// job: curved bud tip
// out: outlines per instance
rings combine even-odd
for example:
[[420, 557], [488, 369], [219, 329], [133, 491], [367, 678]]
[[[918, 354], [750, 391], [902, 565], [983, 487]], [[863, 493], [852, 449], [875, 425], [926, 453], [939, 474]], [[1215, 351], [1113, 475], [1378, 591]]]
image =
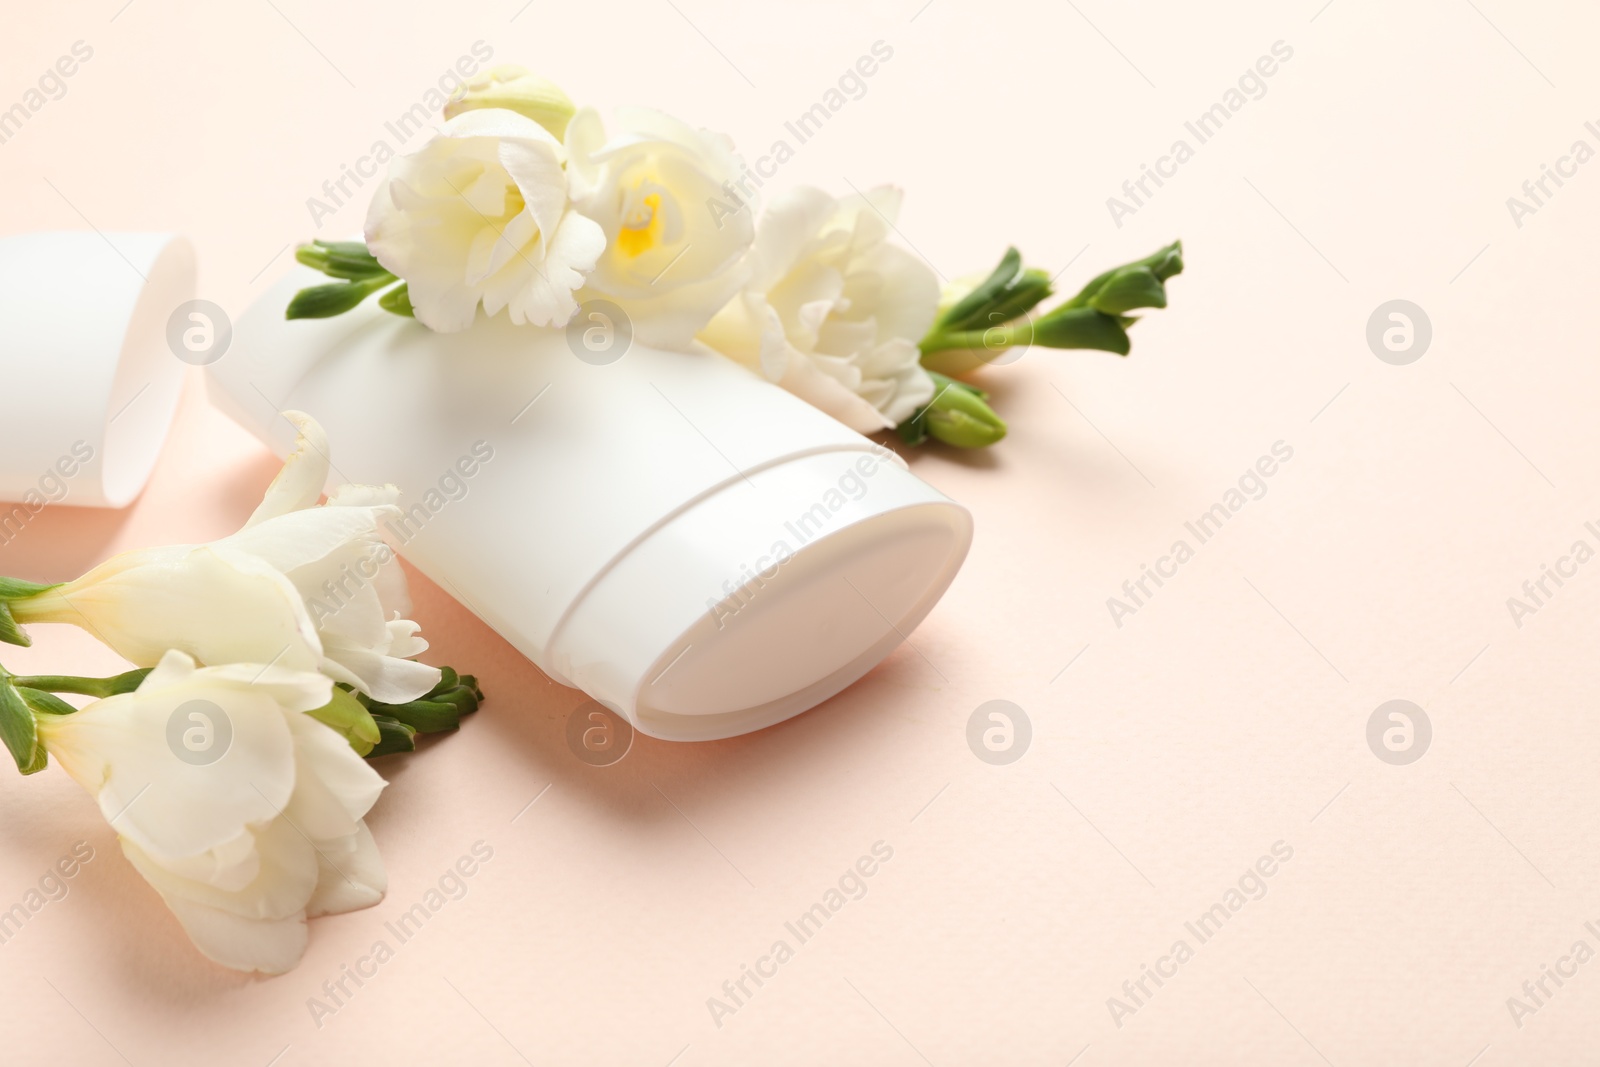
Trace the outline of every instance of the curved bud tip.
[[452, 94], [444, 109], [446, 120], [468, 111], [487, 107], [513, 111], [537, 122], [559, 141], [563, 139], [567, 125], [576, 109], [570, 98], [555, 84], [517, 65], [499, 65], [477, 75]]
[[899, 436], [909, 444], [920, 444], [929, 436], [952, 446], [966, 448], [985, 447], [1005, 438], [1007, 425], [986, 403], [986, 394], [975, 387], [935, 372], [929, 372], [936, 389], [935, 395], [924, 408], [898, 428]]

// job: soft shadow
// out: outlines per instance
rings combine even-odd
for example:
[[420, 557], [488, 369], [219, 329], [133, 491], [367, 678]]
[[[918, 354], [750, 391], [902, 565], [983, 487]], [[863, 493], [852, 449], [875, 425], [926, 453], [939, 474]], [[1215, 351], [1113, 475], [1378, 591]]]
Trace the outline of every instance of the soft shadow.
[[[495, 748], [514, 755], [523, 763], [530, 783], [550, 782], [564, 793], [580, 795], [584, 806], [618, 822], [649, 826], [677, 824], [685, 817], [674, 806], [692, 790], [696, 807], [736, 808], [759, 802], [763, 784], [796, 775], [827, 774], [858, 747], [864, 720], [893, 714], [893, 703], [879, 698], [883, 689], [914, 689], [920, 665], [912, 658], [893, 655], [845, 691], [794, 718], [753, 733], [718, 741], [676, 742], [655, 739], [635, 731], [627, 755], [609, 766], [595, 767], [581, 761], [568, 746], [568, 719], [591, 701], [583, 692], [555, 684], [511, 649], [515, 662], [497, 660], [478, 674], [488, 699], [482, 708], [463, 723], [462, 730], [492, 735]], [[380, 771], [400, 788], [407, 773], [402, 760], [384, 760]], [[485, 644], [503, 642], [486, 634], [472, 644], [480, 655]], [[430, 657], [435, 663], [467, 661], [464, 657]], [[443, 735], [432, 744], [449, 744], [450, 735]]]
[[1004, 466], [1006, 457], [999, 451], [1005, 444], [1004, 439], [994, 445], [981, 448], [959, 448], [932, 440], [919, 447], [908, 448], [900, 453], [913, 470], [919, 465], [936, 464], [943, 462], [973, 470], [994, 471]]
[[77, 880], [82, 883], [73, 891], [82, 898], [74, 920], [94, 924], [97, 942], [105, 947], [101, 960], [115, 968], [124, 985], [152, 1004], [193, 1009], [196, 1004], [213, 1003], [265, 978], [233, 971], [208, 960], [196, 949], [179, 922], [155, 891], [124, 858], [114, 834], [102, 826], [90, 839], [97, 857]]

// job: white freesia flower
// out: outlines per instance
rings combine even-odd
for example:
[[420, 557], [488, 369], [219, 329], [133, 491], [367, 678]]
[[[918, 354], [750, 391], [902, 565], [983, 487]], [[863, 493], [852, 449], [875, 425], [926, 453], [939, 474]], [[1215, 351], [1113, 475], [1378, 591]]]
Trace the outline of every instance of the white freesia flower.
[[295, 448], [243, 530], [210, 544], [165, 546], [127, 552], [110, 559], [78, 579], [10, 605], [18, 622], [60, 622], [83, 626], [136, 666], [154, 666], [169, 649], [180, 650], [205, 664], [270, 663], [295, 670], [320, 671], [385, 703], [403, 703], [427, 693], [440, 679], [440, 670], [410, 660], [428, 647], [412, 619], [404, 576], [393, 550], [382, 540], [380, 523], [399, 515], [394, 487], [342, 487], [321, 507], [315, 506], [328, 474], [327, 439], [319, 424], [299, 412], [289, 412], [300, 432]]
[[416, 151], [394, 159], [369, 208], [365, 230], [367, 246], [384, 268], [406, 281], [415, 318], [436, 331], [455, 332], [469, 328], [480, 304], [489, 316], [507, 308], [514, 324], [564, 325], [577, 308], [573, 294], [606, 245], [598, 224], [571, 209], [563, 147], [540, 123], [509, 110], [488, 108], [465, 111], [444, 123], [436, 135]]
[[763, 216], [750, 259], [752, 272], [747, 286], [709, 324], [699, 339], [718, 351], [766, 374], [772, 381], [864, 434], [896, 426], [933, 398], [934, 384], [921, 366], [918, 343], [932, 324], [940, 292], [935, 275], [920, 259], [887, 241], [902, 198], [898, 189], [883, 187], [840, 200], [816, 188], [797, 188], [775, 199]]
[[202, 954], [237, 970], [283, 973], [299, 962], [307, 944], [306, 918], [371, 906], [382, 899], [388, 879], [364, 818], [385, 784], [339, 733], [304, 713], [328, 703], [333, 683], [324, 675], [269, 666], [238, 664], [197, 669], [188, 655], [171, 651], [134, 692], [102, 699], [71, 715], [39, 715], [42, 744], [75, 781], [96, 798], [129, 860], [162, 896]]
[[742, 260], [755, 234], [751, 208], [727, 211], [728, 185], [739, 177], [740, 166], [727, 137], [693, 128], [665, 114], [644, 108], [618, 109], [610, 137], [594, 110], [583, 107], [570, 121], [565, 136], [573, 198], [579, 209], [602, 226], [607, 247], [586, 282], [584, 294], [614, 301], [630, 318], [634, 335], [649, 345], [683, 349], [712, 316], [742, 285], [747, 273]]

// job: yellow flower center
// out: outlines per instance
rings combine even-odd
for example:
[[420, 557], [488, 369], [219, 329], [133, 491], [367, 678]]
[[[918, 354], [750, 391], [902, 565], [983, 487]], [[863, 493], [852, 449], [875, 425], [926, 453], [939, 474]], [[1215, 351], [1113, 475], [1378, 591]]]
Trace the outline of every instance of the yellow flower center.
[[512, 219], [521, 214], [526, 207], [526, 202], [519, 188], [513, 182], [507, 182], [505, 205], [502, 216], [505, 219]]
[[617, 247], [629, 257], [636, 257], [655, 247], [661, 238], [664, 222], [661, 206], [661, 195], [655, 192], [634, 199], [630, 209], [624, 214], [617, 238]]

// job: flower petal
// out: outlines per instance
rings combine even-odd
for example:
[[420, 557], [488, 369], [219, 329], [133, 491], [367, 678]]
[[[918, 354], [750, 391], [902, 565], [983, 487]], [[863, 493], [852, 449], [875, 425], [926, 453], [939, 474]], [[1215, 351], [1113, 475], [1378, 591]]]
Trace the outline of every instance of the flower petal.
[[546, 256], [542, 267], [508, 301], [512, 323], [542, 326], [561, 326], [571, 319], [579, 304], [573, 292], [582, 286], [586, 274], [593, 269], [605, 246], [604, 232], [596, 222], [574, 211], [567, 211], [549, 238]]
[[[158, 858], [185, 858], [227, 847], [251, 827], [276, 818], [294, 791], [295, 769], [293, 742], [278, 707], [269, 695], [198, 682], [156, 692], [124, 694], [93, 703], [77, 713], [40, 721], [45, 747], [77, 782], [97, 798], [103, 816], [119, 833]], [[227, 745], [221, 756], [204, 763], [211, 745]]]
[[364, 823], [360, 823], [356, 832], [347, 838], [319, 843], [318, 853], [319, 865], [319, 881], [306, 909], [308, 917], [342, 913], [372, 906], [383, 900], [388, 884], [386, 870], [370, 831]]
[[375, 700], [385, 703], [403, 703], [420, 698], [438, 684], [442, 673], [438, 668], [367, 649], [329, 645], [323, 667], [325, 673], [335, 664], [355, 680], [351, 683]]
[[277, 570], [286, 574], [322, 559], [356, 541], [381, 546], [380, 521], [398, 516], [400, 512], [396, 506], [370, 507], [329, 506], [295, 511], [246, 528], [213, 544], [227, 546], [259, 558]]
[[162, 897], [198, 949], [211, 960], [237, 970], [277, 974], [289, 971], [301, 960], [307, 943], [305, 909], [315, 890], [319, 867], [313, 847], [281, 821], [260, 834], [259, 843], [264, 859], [256, 879], [240, 890], [228, 891], [176, 875], [127, 838], [121, 842], [124, 855]]
[[273, 920], [301, 915], [315, 888], [319, 873], [314, 843], [288, 821], [278, 817], [255, 832], [254, 841], [259, 860], [257, 875], [237, 889], [224, 888], [201, 880], [183, 876], [161, 857], [152, 854], [130, 838], [122, 838], [123, 851], [144, 878], [171, 904], [175, 899], [190, 901], [247, 918]]
[[284, 411], [283, 416], [296, 426], [297, 432], [295, 443], [284, 465], [268, 488], [261, 503], [246, 522], [247, 528], [267, 519], [315, 505], [323, 492], [329, 474], [328, 441], [324, 430], [313, 418], [299, 411]]
[[346, 837], [355, 832], [360, 820], [372, 807], [387, 783], [364, 759], [357, 755], [340, 733], [306, 714], [291, 713], [286, 716], [294, 741], [297, 776], [295, 792], [284, 812], [299, 830], [315, 841]]
[[438, 332], [456, 332], [472, 326], [480, 305], [489, 316], [509, 305], [514, 323], [564, 324], [574, 306], [571, 295], [599, 253], [584, 258], [581, 247], [556, 256], [551, 253], [568, 208], [569, 176], [564, 164], [566, 150], [539, 123], [506, 109], [484, 108], [459, 113], [418, 150], [391, 161], [389, 177], [374, 196], [366, 221], [367, 244], [384, 267], [407, 282], [415, 318]]
[[751, 279], [736, 313], [724, 309], [698, 340], [742, 362], [749, 362], [744, 347], [751, 324], [764, 321], [777, 325], [763, 332], [760, 363], [769, 378], [858, 431], [866, 434], [898, 425], [933, 397], [933, 381], [920, 365], [919, 343], [934, 319], [939, 299], [938, 281], [928, 265], [887, 241], [900, 208], [900, 190], [885, 186], [839, 201], [816, 189], [802, 188], [778, 196], [763, 217], [751, 255]]
[[57, 621], [83, 626], [125, 658], [140, 666], [154, 666], [168, 650], [179, 649], [203, 663], [274, 663], [296, 669], [314, 670], [321, 656], [321, 644], [300, 593], [285, 575], [258, 557], [220, 543], [213, 546], [175, 546], [129, 552], [113, 558], [69, 584], [18, 604], [20, 621]]
[[819, 408], [858, 432], [868, 434], [894, 426], [880, 411], [837, 378], [825, 372], [820, 361], [808, 358], [793, 358], [787, 362], [787, 371], [778, 384], [795, 395]]

